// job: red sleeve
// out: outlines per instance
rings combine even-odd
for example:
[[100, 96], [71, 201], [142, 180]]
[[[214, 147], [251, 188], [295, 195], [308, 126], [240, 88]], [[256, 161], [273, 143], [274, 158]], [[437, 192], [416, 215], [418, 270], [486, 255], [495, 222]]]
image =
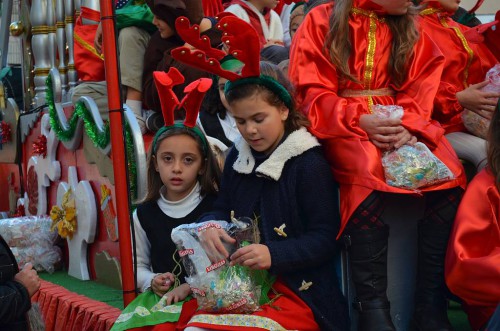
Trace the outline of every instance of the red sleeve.
[[310, 130], [318, 137], [322, 139], [332, 138], [337, 136], [354, 135], [363, 140], [369, 140], [366, 132], [359, 127], [359, 115], [368, 113], [363, 104], [354, 100], [348, 101], [337, 94], [339, 86], [337, 72], [323, 46], [328, 27], [328, 18], [331, 7], [321, 6], [310, 12], [305, 18], [294, 38], [291, 50], [289, 73], [290, 79], [296, 87], [296, 97], [299, 104], [304, 106], [303, 111], [307, 113], [311, 124]]
[[500, 234], [499, 225], [500, 205], [500, 195], [494, 184], [493, 177], [484, 170], [479, 173], [469, 185], [459, 207], [450, 240], [446, 258], [446, 281], [451, 291], [460, 297], [469, 305], [480, 306], [497, 305], [500, 297]]
[[436, 147], [444, 134], [444, 131], [437, 122], [431, 120], [434, 99], [438, 90], [444, 64], [444, 57], [439, 49], [425, 32], [421, 32], [419, 40], [415, 46], [414, 51], [414, 55], [410, 64], [406, 80], [400, 88], [392, 87], [398, 92], [396, 98], [396, 103], [405, 109], [405, 113], [403, 119], [403, 126], [431, 149]]

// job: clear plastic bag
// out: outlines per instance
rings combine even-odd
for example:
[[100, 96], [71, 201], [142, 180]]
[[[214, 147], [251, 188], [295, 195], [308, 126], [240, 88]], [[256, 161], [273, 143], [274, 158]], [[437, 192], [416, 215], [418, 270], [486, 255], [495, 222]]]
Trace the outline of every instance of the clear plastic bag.
[[[490, 123], [490, 120], [481, 116], [474, 112], [465, 108], [462, 114], [462, 118], [464, 125], [469, 132], [476, 136], [481, 138], [486, 139]], [[486, 75], [486, 80], [490, 82], [480, 90], [484, 91], [500, 93], [500, 64], [497, 64], [489, 70]]]
[[50, 231], [52, 220], [46, 215], [44, 216], [30, 216], [6, 219], [0, 220], [0, 233], [11, 249], [15, 257], [20, 268], [23, 268], [26, 263], [30, 262], [36, 270], [40, 271], [44, 270], [50, 273], [55, 272], [55, 266], [61, 261], [62, 253], [59, 247], [54, 245], [58, 237], [57, 231]]
[[[387, 151], [383, 153], [382, 160], [386, 182], [390, 186], [413, 190], [453, 179], [454, 176], [450, 169], [431, 152], [424, 143], [417, 142], [414, 146], [404, 145], [393, 151]], [[401, 118], [404, 112], [402, 107], [394, 105], [375, 105], [372, 112], [380, 118]]]
[[223, 229], [232, 237], [236, 239], [236, 245], [225, 245], [230, 254], [238, 248], [256, 242], [256, 227], [250, 218], [241, 218], [230, 223], [223, 221], [212, 221], [195, 224], [182, 225], [172, 230], [171, 237], [177, 247], [187, 274], [186, 281], [190, 286], [194, 296], [197, 300], [199, 309], [210, 312], [229, 313], [250, 313], [259, 309], [259, 303], [261, 288], [256, 283], [250, 269], [239, 265], [229, 266], [229, 261], [225, 259], [212, 263], [200, 242], [199, 235], [205, 230], [212, 227]]
[[382, 158], [382, 162], [387, 184], [391, 186], [409, 189], [415, 189], [436, 184], [454, 178], [453, 174], [447, 166], [441, 161], [429, 150], [425, 144], [418, 142], [414, 146], [404, 145], [392, 152], [386, 152]]

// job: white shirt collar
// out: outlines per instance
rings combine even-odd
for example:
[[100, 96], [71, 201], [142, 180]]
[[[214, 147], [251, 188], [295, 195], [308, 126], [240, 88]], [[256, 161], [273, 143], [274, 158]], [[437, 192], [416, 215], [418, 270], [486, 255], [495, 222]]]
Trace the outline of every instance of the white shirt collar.
[[166, 188], [164, 185], [160, 190], [160, 197], [157, 201], [158, 205], [163, 212], [168, 216], [175, 218], [180, 218], [184, 217], [194, 210], [202, 200], [200, 193], [201, 189], [199, 182], [197, 182], [195, 186], [191, 192], [187, 196], [180, 200], [176, 201], [171, 201], [166, 199]]

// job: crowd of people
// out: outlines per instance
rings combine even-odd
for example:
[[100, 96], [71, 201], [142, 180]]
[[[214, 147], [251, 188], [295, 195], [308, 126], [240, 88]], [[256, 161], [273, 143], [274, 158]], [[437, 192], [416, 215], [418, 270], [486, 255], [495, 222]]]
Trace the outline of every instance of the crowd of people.
[[[148, 0], [149, 15], [142, 16], [149, 24], [130, 22], [120, 30], [118, 44], [125, 103], [134, 111], [143, 132], [150, 131], [155, 134], [148, 153], [148, 193], [134, 213], [138, 295], [114, 324], [114, 331], [136, 328], [160, 330], [236, 330], [249, 329], [349, 330], [348, 298], [343, 297], [335, 269], [336, 240], [347, 236], [351, 243], [349, 253], [359, 330], [396, 330], [387, 293], [388, 279], [387, 265], [388, 237], [393, 235], [382, 216], [391, 195], [405, 195], [424, 202], [423, 217], [418, 223], [418, 255], [415, 293], [413, 323], [417, 331], [453, 330], [446, 313], [449, 291], [460, 301], [474, 330], [493, 330], [499, 325], [500, 279], [500, 137], [499, 90], [487, 89], [487, 75], [500, 61], [476, 31], [453, 20], [459, 0], [353, 0], [290, 2], [283, 6], [278, 0], [201, 1], [195, 0]], [[224, 260], [256, 270], [267, 270], [266, 282], [272, 284], [268, 302], [253, 314], [216, 314], [198, 309], [169, 234], [178, 225], [215, 220], [230, 220], [230, 214], [258, 219], [260, 241], [228, 253], [227, 246], [235, 242], [222, 228], [210, 227], [201, 234], [203, 245], [215, 261]], [[472, 112], [490, 127], [482, 138], [463, 124], [463, 113]], [[430, 159], [423, 167], [440, 166], [416, 178], [411, 176], [410, 156], [422, 162], [422, 154]], [[395, 153], [408, 155], [399, 173], [384, 161]], [[381, 105], [383, 109], [402, 109], [401, 117], [382, 116], [373, 110]], [[172, 307], [167, 315], [150, 310], [160, 302]], [[471, 181], [461, 163], [470, 162], [477, 173]], [[410, 182], [395, 184], [387, 179], [393, 173]], [[95, 48], [100, 53], [102, 31], [96, 28]], [[224, 8], [228, 14], [208, 12], [207, 8]], [[494, 78], [500, 87], [500, 68]], [[120, 40], [128, 35], [135, 43]], [[215, 147], [224, 151], [214, 156]]]

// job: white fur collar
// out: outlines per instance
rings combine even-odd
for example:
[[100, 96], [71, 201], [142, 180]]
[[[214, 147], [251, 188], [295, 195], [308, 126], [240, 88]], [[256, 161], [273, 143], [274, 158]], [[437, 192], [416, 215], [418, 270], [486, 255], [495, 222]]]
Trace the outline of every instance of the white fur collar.
[[[317, 139], [304, 128], [298, 130], [291, 133], [284, 142], [279, 145], [276, 149], [256, 170], [256, 174], [268, 177], [276, 181], [279, 180], [285, 164], [288, 160], [303, 153], [312, 148], [320, 145]], [[255, 160], [251, 152], [250, 147], [242, 137], [235, 142], [235, 147], [239, 152], [238, 157], [233, 165], [233, 168], [236, 172], [244, 174], [250, 174], [254, 168], [255, 164]]]

